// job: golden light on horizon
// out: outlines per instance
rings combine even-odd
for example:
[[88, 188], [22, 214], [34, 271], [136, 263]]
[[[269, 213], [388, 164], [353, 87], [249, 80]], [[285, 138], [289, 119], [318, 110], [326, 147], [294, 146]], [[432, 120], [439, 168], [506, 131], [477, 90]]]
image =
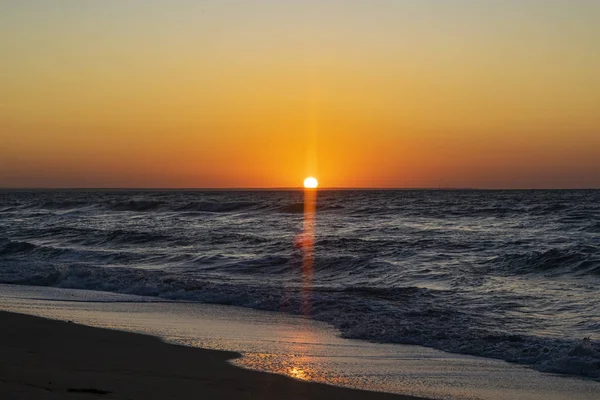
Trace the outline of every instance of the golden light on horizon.
[[316, 178], [312, 177], [307, 177], [304, 181], [304, 187], [308, 189], [313, 189], [318, 187], [318, 181]]

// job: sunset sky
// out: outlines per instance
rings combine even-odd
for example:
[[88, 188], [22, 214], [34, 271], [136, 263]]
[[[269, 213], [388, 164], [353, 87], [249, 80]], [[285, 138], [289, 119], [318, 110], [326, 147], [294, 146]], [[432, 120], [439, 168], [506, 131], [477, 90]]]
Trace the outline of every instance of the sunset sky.
[[3, 0], [0, 5], [0, 187], [298, 187], [307, 175], [317, 175], [322, 187], [600, 188], [600, 0], [312, 0], [296, 1], [266, 0], [165, 1], [151, 0], [53, 1]]

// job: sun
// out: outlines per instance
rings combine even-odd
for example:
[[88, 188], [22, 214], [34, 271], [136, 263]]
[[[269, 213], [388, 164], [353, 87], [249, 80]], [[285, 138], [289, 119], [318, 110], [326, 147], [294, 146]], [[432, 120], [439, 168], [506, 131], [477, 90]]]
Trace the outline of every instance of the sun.
[[307, 177], [304, 181], [304, 187], [309, 189], [313, 189], [318, 187], [318, 182], [316, 178], [312, 177]]

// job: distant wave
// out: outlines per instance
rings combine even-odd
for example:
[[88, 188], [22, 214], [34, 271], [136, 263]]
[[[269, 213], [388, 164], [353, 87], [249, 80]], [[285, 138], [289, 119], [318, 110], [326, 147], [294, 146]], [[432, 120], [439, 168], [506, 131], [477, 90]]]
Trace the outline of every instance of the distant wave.
[[80, 208], [87, 207], [93, 204], [88, 201], [59, 200], [50, 200], [48, 201], [38, 202], [34, 202], [26, 204], [21, 205], [18, 207], [13, 207], [13, 211], [18, 209], [33, 210], [33, 209], [42, 210], [56, 211], [73, 210]]
[[154, 211], [160, 209], [164, 203], [159, 201], [137, 201], [132, 200], [125, 202], [119, 202], [111, 204], [108, 208], [114, 211], [126, 211], [145, 212]]
[[282, 206], [281, 205], [278, 209], [279, 212], [286, 213], [303, 213], [304, 211], [304, 203], [291, 203], [293, 204], [289, 204]]
[[174, 211], [193, 212], [191, 211], [200, 212], [213, 212], [211, 213], [230, 212], [244, 210], [248, 209], [257, 208], [261, 204], [254, 202], [245, 202], [193, 202], [174, 208]]
[[[278, 207], [276, 211], [283, 213], [304, 213], [305, 208], [304, 207], [304, 203], [291, 203]], [[324, 205], [317, 205], [317, 211], [328, 211], [339, 210], [343, 209], [343, 206], [337, 205], [332, 205], [328, 206]]]
[[42, 209], [55, 210], [66, 210], [89, 206], [89, 202], [79, 201], [46, 201], [38, 207]]
[[172, 238], [168, 236], [156, 233], [140, 232], [121, 230], [116, 230], [114, 231], [96, 231], [89, 235], [72, 239], [73, 242], [88, 246], [128, 245], [168, 244]]

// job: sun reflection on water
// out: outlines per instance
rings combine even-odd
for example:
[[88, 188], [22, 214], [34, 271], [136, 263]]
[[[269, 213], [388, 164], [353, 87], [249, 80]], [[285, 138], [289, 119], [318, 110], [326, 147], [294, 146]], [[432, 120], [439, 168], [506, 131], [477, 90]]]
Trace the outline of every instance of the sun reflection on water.
[[274, 354], [275, 353], [245, 353], [243, 357], [234, 361], [233, 364], [246, 368], [284, 375], [297, 380], [325, 383], [333, 385], [350, 387], [357, 386], [347, 377], [341, 376], [339, 371], [331, 371], [324, 367], [324, 364], [318, 360], [319, 356], [308, 355], [306, 346], [301, 346], [297, 347], [292, 345], [286, 352]]
[[302, 277], [302, 313], [307, 316], [310, 315], [311, 310], [312, 288], [313, 275], [314, 253], [315, 224], [316, 210], [316, 199], [317, 193], [315, 188], [309, 188], [304, 189], [304, 211], [302, 248], [303, 252]]
[[300, 380], [310, 380], [311, 376], [304, 369], [297, 367], [292, 367], [288, 369], [288, 371], [287, 375]]
[[316, 332], [313, 324], [309, 319], [299, 318], [293, 332], [286, 328], [279, 331], [276, 327], [272, 332], [281, 337], [273, 352], [245, 352], [243, 357], [233, 361], [234, 364], [245, 368], [284, 375], [297, 380], [325, 383], [333, 385], [352, 387], [351, 379], [343, 375], [339, 369], [329, 368], [330, 364], [327, 358], [323, 353], [323, 338], [322, 333]]

